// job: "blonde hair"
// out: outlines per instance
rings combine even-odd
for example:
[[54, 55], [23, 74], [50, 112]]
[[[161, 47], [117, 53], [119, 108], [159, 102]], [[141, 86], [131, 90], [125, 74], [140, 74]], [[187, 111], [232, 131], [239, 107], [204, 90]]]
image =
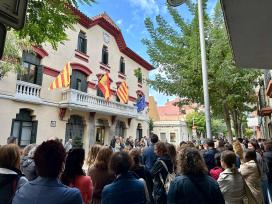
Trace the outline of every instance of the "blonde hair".
[[237, 140], [233, 142], [233, 149], [235, 153], [235, 154], [239, 156], [241, 161], [242, 161], [244, 157], [243, 154], [243, 150], [242, 146], [238, 140]]
[[102, 147], [100, 144], [96, 144], [92, 146], [91, 145], [90, 151], [89, 149], [87, 160], [86, 162], [88, 166], [90, 166], [94, 164], [96, 158], [99, 151]]
[[15, 144], [9, 144], [0, 147], [0, 167], [9, 169], [18, 168], [20, 163], [20, 148]]

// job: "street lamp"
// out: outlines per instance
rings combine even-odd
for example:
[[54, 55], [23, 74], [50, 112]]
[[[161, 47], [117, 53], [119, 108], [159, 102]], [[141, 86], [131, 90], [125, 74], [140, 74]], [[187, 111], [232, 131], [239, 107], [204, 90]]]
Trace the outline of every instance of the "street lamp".
[[[212, 138], [211, 131], [210, 109], [209, 101], [208, 82], [207, 70], [206, 55], [205, 43], [204, 30], [203, 15], [203, 11], [202, 0], [198, 0], [198, 7], [199, 27], [200, 39], [201, 51], [202, 71], [202, 78], [203, 84], [204, 98], [205, 112], [206, 126], [207, 138]], [[168, 4], [171, 6], [175, 7], [185, 3], [186, 0], [167, 0]]]

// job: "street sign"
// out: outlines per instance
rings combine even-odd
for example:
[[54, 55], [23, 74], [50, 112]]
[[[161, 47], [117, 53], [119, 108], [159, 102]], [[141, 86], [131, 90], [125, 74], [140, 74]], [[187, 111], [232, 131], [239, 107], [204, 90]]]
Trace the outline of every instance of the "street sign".
[[0, 23], [0, 59], [1, 59], [3, 54], [5, 42], [6, 34], [6, 31], [7, 33], [6, 29], [5, 25], [4, 25]]
[[26, 12], [28, 0], [0, 0], [0, 23], [2, 23], [6, 25], [6, 26], [10, 26], [14, 28], [15, 29], [22, 29], [24, 25]]

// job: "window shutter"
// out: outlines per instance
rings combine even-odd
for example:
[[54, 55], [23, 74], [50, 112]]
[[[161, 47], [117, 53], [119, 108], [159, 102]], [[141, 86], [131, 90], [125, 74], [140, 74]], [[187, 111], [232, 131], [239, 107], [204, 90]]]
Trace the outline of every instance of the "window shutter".
[[32, 124], [31, 139], [31, 143], [36, 143], [37, 129], [38, 125], [38, 121], [33, 121]]
[[43, 65], [38, 65], [37, 68], [36, 83], [36, 84], [41, 86], [42, 85], [43, 77]]
[[84, 50], [83, 48], [85, 55], [87, 52], [87, 39], [85, 37], [84, 42]]

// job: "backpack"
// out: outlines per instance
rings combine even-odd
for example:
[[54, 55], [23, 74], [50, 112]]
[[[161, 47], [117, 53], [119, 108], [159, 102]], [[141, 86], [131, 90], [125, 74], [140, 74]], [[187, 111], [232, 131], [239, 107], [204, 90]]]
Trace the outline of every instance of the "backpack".
[[166, 170], [167, 171], [167, 175], [165, 181], [164, 181], [162, 176], [160, 173], [159, 176], [161, 181], [164, 187], [166, 193], [168, 193], [170, 186], [171, 182], [173, 181], [176, 176], [176, 173], [175, 175], [174, 170], [171, 174], [168, 170], [167, 166], [164, 161], [160, 160], [159, 160], [162, 164]]

